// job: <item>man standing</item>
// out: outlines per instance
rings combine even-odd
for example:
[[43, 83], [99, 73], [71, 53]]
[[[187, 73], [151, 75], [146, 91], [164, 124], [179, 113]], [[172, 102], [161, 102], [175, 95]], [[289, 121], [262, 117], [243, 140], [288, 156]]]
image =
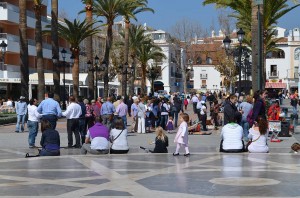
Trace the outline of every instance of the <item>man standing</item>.
[[[71, 147], [80, 148], [81, 143], [80, 145], [79, 126], [79, 117], [81, 116], [82, 112], [81, 107], [80, 105], [76, 103], [75, 98], [74, 96], [70, 96], [69, 99], [70, 105], [68, 106], [66, 111], [61, 114], [67, 118], [67, 124], [68, 142], [68, 148], [73, 148]], [[72, 133], [74, 133], [76, 141], [76, 143], [73, 147], [73, 138]]]
[[113, 104], [116, 110], [117, 107], [120, 103], [121, 96], [119, 96], [121, 95], [117, 96], [117, 102], [116, 100]]
[[193, 108], [194, 114], [197, 114], [197, 108], [196, 107], [198, 102], [198, 98], [196, 94], [194, 94], [192, 98]]
[[127, 116], [126, 116], [128, 112], [128, 107], [124, 102], [122, 98], [120, 99], [120, 103], [117, 107], [116, 112], [117, 113], [119, 117], [121, 117], [124, 123], [125, 130], [127, 127]]
[[235, 118], [238, 122], [236, 123], [240, 123], [242, 117], [242, 113], [238, 111], [238, 110], [236, 106], [237, 100], [237, 96], [233, 94], [231, 94], [229, 100], [226, 101], [224, 108], [224, 125], [225, 125], [229, 123], [229, 120], [235, 120]]
[[55, 129], [58, 117], [61, 117], [61, 109], [58, 102], [53, 99], [54, 95], [53, 93], [47, 93], [49, 94], [45, 94], [46, 98], [46, 99], [42, 101], [39, 105], [37, 110], [38, 112], [38, 113], [42, 114], [42, 119], [48, 120], [51, 124], [52, 129]]
[[110, 128], [111, 120], [113, 115], [115, 111], [115, 107], [114, 106], [111, 102], [111, 98], [109, 97], [108, 97], [106, 102], [102, 104], [101, 111], [100, 109], [100, 114], [102, 118], [103, 122], [102, 123], [108, 127], [109, 128]]
[[85, 143], [86, 129], [85, 119], [87, 118], [85, 118], [86, 112], [86, 107], [83, 101], [83, 98], [82, 97], [78, 97], [78, 104], [80, 105], [82, 113], [79, 118], [79, 132], [81, 137], [81, 141], [83, 145]]
[[[19, 102], [17, 102], [16, 107], [17, 121], [16, 128], [15, 132], [19, 133], [24, 132], [25, 117], [27, 113], [27, 105], [25, 101], [25, 97], [23, 96], [21, 96]], [[20, 126], [20, 122], [21, 124], [21, 129]]]

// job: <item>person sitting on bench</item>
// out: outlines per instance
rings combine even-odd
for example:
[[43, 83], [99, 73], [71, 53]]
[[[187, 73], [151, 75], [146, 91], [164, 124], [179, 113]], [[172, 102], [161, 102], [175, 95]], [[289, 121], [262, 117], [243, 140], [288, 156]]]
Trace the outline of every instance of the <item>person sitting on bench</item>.
[[243, 136], [243, 128], [239, 125], [237, 123], [238, 118], [238, 114], [234, 115], [236, 116], [230, 116], [228, 121], [229, 121], [222, 129], [221, 135], [220, 152], [226, 152], [231, 153], [244, 152], [244, 144], [242, 140]]

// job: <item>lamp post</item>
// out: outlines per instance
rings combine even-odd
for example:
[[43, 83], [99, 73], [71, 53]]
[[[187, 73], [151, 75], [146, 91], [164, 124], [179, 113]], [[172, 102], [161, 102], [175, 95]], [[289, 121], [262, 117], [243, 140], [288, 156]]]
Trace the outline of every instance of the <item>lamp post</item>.
[[3, 40], [0, 44], [0, 48], [2, 56], [2, 61], [4, 65], [5, 60], [5, 56], [7, 45]]
[[66, 110], [66, 94], [65, 79], [65, 63], [66, 55], [67, 51], [63, 48], [61, 51], [61, 53], [63, 60], [63, 100], [62, 109], [65, 110]]
[[[238, 62], [239, 64], [239, 83], [238, 92], [240, 96], [241, 94], [241, 69], [242, 63], [241, 65], [242, 48], [242, 42], [244, 38], [245, 34], [241, 27], [240, 29], [237, 33], [239, 44]], [[231, 40], [227, 35], [226, 37], [223, 41], [223, 43], [225, 47], [226, 54], [227, 56], [232, 55], [234, 56], [235, 51], [234, 50], [230, 52], [230, 45], [232, 41]]]
[[242, 42], [244, 38], [245, 34], [245, 33], [241, 27], [240, 30], [237, 32], [239, 44], [239, 89], [238, 87], [239, 97], [241, 94], [241, 74], [242, 70], [241, 66], [242, 66], [241, 60], [242, 52]]
[[94, 59], [95, 61], [95, 73], [96, 71], [95, 80], [95, 85], [96, 89], [95, 90], [95, 94], [94, 94], [97, 101], [98, 97], [98, 71], [99, 57], [96, 55]]

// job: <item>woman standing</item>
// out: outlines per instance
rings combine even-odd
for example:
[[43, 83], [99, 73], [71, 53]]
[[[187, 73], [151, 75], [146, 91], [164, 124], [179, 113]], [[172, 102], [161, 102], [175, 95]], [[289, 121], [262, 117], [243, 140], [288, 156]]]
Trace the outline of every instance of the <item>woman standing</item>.
[[86, 107], [85, 122], [85, 127], [86, 131], [87, 129], [92, 127], [94, 124], [93, 110], [91, 105], [88, 99], [84, 99], [84, 103]]
[[256, 121], [258, 117], [260, 117], [266, 119], [266, 105], [265, 100], [267, 95], [267, 91], [263, 90], [259, 90], [257, 91], [256, 91], [253, 97], [254, 98], [253, 115], [253, 120]]
[[40, 115], [37, 111], [37, 99], [32, 98], [29, 102], [29, 104], [27, 108], [28, 114], [28, 123], [27, 125], [29, 132], [28, 138], [29, 148], [36, 148], [35, 144], [35, 140], [38, 132], [38, 126], [39, 118], [43, 115]]
[[146, 133], [145, 130], [145, 117], [146, 109], [144, 103], [145, 99], [143, 98], [141, 98], [140, 102], [137, 107], [138, 107], [138, 127], [137, 132], [140, 133]]

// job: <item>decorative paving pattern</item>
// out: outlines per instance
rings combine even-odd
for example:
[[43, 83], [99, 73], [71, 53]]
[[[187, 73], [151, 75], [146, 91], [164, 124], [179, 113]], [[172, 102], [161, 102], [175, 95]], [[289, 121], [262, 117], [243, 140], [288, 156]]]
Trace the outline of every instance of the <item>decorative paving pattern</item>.
[[[169, 197], [196, 197], [207, 196], [212, 197], [216, 196], [261, 197], [293, 197], [300, 196], [299, 184], [300, 168], [300, 159], [298, 155], [294, 154], [222, 154], [217, 153], [200, 153], [194, 154], [187, 158], [183, 156], [174, 157], [170, 154], [149, 154], [139, 153], [124, 155], [86, 156], [74, 155], [55, 157], [0, 159], [0, 196], [25, 197], [42, 197], [46, 196], [67, 197], [150, 197], [158, 196]], [[3, 149], [3, 153], [10, 152], [18, 155], [18, 151]]]

